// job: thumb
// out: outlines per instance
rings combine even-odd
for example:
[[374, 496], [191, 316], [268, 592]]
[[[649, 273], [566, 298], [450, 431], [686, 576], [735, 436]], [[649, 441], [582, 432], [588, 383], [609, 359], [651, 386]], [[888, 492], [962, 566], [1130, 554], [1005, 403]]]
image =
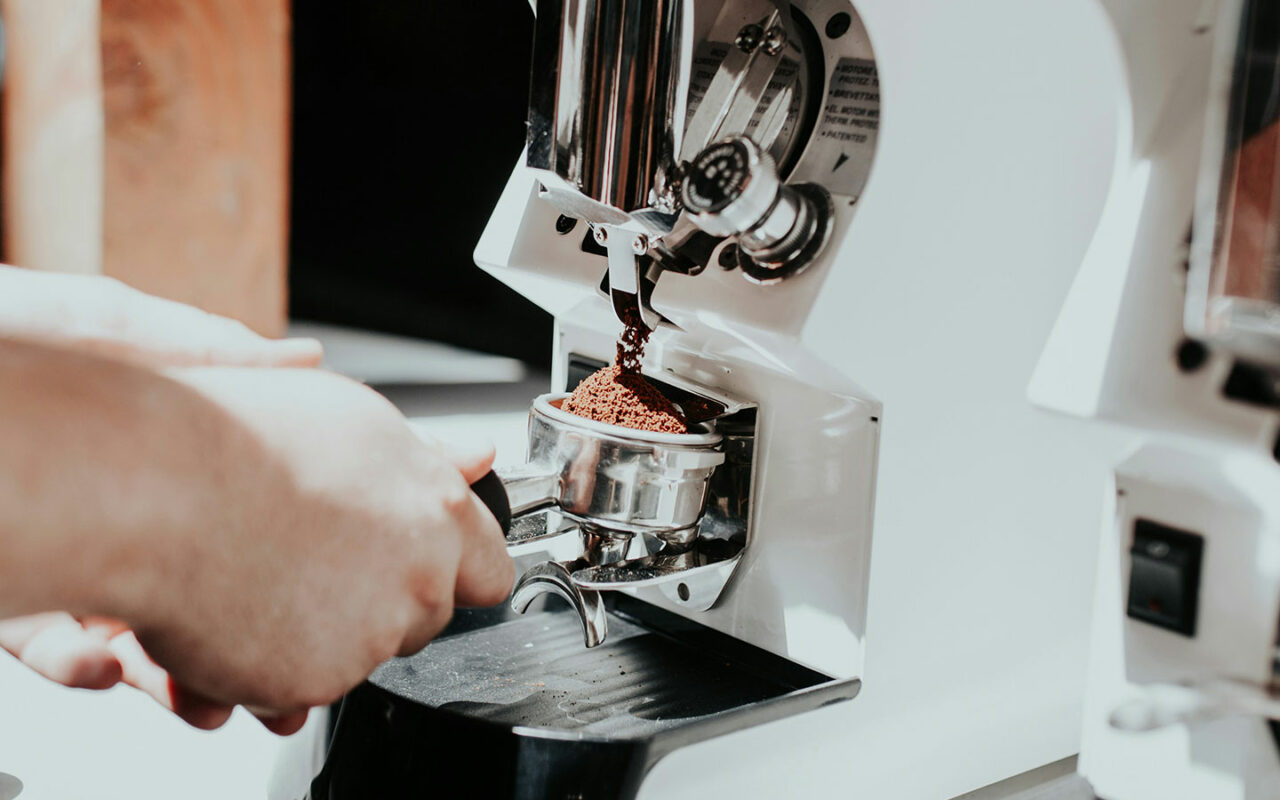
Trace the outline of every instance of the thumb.
[[495, 448], [491, 442], [483, 439], [455, 437], [427, 432], [418, 425], [414, 425], [414, 431], [426, 445], [436, 450], [456, 467], [468, 484], [473, 484], [491, 470], [495, 456]]

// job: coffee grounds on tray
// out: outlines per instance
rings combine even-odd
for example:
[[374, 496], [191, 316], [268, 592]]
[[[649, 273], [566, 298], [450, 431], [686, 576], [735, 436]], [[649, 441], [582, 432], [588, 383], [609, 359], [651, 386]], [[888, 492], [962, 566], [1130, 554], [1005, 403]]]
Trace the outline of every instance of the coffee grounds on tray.
[[641, 375], [626, 373], [616, 364], [598, 371], [585, 379], [562, 405], [562, 410], [596, 421], [644, 431], [664, 433], [688, 433], [688, 427], [675, 406]]

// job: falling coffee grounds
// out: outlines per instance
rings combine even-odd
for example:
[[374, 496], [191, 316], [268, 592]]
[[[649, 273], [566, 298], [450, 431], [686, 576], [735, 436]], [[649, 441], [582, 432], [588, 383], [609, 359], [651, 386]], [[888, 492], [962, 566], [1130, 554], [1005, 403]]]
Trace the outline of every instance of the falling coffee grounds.
[[640, 374], [640, 367], [650, 330], [639, 318], [638, 312], [628, 310], [626, 324], [617, 344], [617, 358], [615, 364], [600, 370], [585, 379], [563, 403], [562, 410], [596, 421], [644, 431], [664, 433], [688, 433], [688, 426], [676, 407]]
[[615, 363], [624, 374], [640, 375], [642, 362], [646, 346], [651, 332], [640, 316], [638, 309], [628, 306], [623, 313], [624, 328], [617, 342]]

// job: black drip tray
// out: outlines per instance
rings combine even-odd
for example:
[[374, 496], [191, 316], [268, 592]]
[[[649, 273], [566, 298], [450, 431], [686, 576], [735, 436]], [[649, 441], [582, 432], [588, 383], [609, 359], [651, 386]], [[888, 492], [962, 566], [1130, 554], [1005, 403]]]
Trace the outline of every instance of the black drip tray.
[[372, 682], [394, 693], [423, 704], [506, 725], [578, 732], [612, 738], [648, 737], [679, 723], [781, 696], [803, 685], [813, 685], [817, 673], [772, 676], [745, 669], [710, 651], [699, 650], [613, 615], [605, 644], [585, 650], [579, 621], [570, 613], [541, 613], [437, 641], [415, 657], [391, 661], [376, 672]]
[[478, 797], [558, 798], [633, 797], [645, 772], [663, 755], [682, 745], [853, 697], [861, 685], [856, 679], [838, 680], [626, 596], [615, 595], [605, 644], [584, 649], [579, 619], [561, 606], [522, 616], [491, 611], [460, 612], [448, 631], [416, 656], [389, 661], [343, 702], [326, 767], [311, 790], [313, 800], [345, 800], [357, 797], [451, 797], [450, 790]]

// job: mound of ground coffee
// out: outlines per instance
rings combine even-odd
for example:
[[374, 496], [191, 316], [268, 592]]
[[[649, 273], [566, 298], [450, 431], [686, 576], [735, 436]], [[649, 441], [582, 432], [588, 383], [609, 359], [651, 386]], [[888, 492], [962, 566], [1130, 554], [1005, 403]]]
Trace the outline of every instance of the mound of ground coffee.
[[650, 331], [640, 317], [638, 310], [629, 306], [623, 313], [624, 329], [618, 340], [615, 364], [598, 371], [582, 382], [562, 405], [562, 410], [597, 421], [644, 431], [667, 433], [688, 433], [688, 425], [674, 405], [641, 375], [640, 368]]
[[596, 421], [644, 431], [667, 433], [687, 433], [689, 428], [674, 405], [640, 374], [624, 372], [617, 364], [598, 371], [584, 380], [562, 405], [563, 410]]

